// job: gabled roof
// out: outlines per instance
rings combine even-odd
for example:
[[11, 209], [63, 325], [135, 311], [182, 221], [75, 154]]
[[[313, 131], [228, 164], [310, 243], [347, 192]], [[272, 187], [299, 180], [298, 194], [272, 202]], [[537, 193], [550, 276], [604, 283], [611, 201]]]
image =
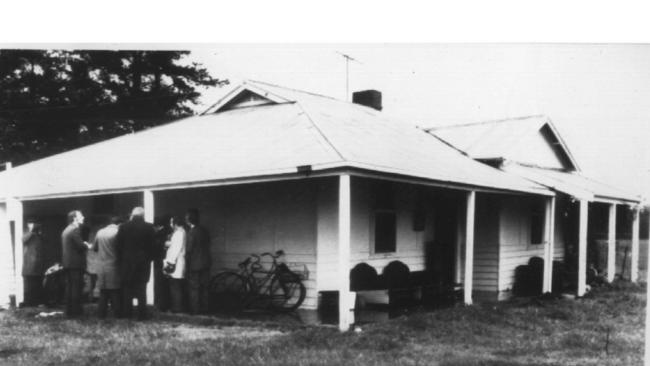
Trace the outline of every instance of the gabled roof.
[[[641, 202], [641, 197], [582, 175], [575, 160], [550, 119], [542, 115], [518, 118], [441, 127], [429, 128], [428, 132], [437, 136], [476, 160], [488, 160], [497, 159], [501, 161], [500, 169], [506, 172], [514, 174], [559, 192], [567, 194], [576, 198], [591, 201], [631, 203], [636, 204]], [[556, 153], [564, 154], [564, 159], [568, 169], [555, 169], [518, 161], [511, 155], [523, 143], [529, 141], [527, 137], [540, 132], [545, 134], [553, 145], [557, 147]]]
[[[336, 168], [355, 168], [390, 174], [395, 174], [462, 186], [483, 187], [494, 190], [551, 194], [547, 189], [535, 183], [476, 162], [432, 136], [408, 123], [386, 119], [380, 112], [370, 108], [319, 95], [258, 82], [247, 82], [199, 116], [189, 118], [53, 156], [14, 168], [10, 174], [0, 173], [0, 188], [9, 189], [17, 198], [36, 198], [126, 190], [159, 189], [180, 185], [206, 184], [259, 176], [296, 175], [298, 166], [310, 165], [313, 172]], [[253, 92], [270, 100], [270, 104], [231, 109], [222, 108], [243, 92]], [[8, 188], [10, 175], [15, 177], [15, 184]]]
[[277, 94], [271, 93], [270, 91], [257, 87], [254, 83], [244, 82], [225, 95], [218, 101], [203, 112], [201, 115], [211, 114], [230, 109], [231, 104], [237, 101], [238, 97], [243, 95], [250, 94], [257, 96], [269, 102], [265, 104], [272, 104], [291, 103], [296, 101], [294, 100], [289, 100]]
[[549, 117], [542, 115], [523, 117], [457, 125], [426, 128], [426, 130], [441, 138], [455, 147], [463, 151], [473, 158], [481, 160], [496, 159], [516, 160], [514, 153], [526, 142], [526, 138], [541, 131], [545, 133], [551, 141], [552, 147], [559, 156], [568, 166], [568, 170], [580, 171], [579, 166]]

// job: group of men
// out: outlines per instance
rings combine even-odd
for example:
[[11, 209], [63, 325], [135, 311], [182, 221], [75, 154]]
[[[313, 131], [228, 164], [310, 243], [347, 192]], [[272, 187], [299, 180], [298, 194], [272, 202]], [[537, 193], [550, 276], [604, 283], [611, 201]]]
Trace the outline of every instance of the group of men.
[[[133, 316], [133, 299], [137, 299], [137, 319], [143, 320], [148, 317], [146, 305], [147, 301], [146, 287], [150, 277], [151, 265], [157, 252], [156, 233], [154, 225], [145, 221], [143, 207], [134, 207], [128, 221], [122, 223], [119, 217], [113, 217], [107, 225], [98, 231], [92, 243], [83, 240], [81, 229], [85, 218], [80, 210], [71, 211], [68, 215], [68, 225], [61, 235], [62, 245], [62, 264], [65, 272], [65, 312], [68, 317], [75, 317], [83, 314], [82, 303], [83, 280], [86, 269], [86, 257], [88, 249], [96, 251], [98, 262], [96, 285], [100, 291], [98, 314], [101, 318], [106, 317], [109, 303], [116, 317], [124, 317], [129, 318]], [[185, 217], [190, 227], [186, 255], [188, 273], [190, 313], [207, 313], [207, 286], [210, 262], [209, 239], [206, 229], [198, 224], [198, 210], [190, 209]]]

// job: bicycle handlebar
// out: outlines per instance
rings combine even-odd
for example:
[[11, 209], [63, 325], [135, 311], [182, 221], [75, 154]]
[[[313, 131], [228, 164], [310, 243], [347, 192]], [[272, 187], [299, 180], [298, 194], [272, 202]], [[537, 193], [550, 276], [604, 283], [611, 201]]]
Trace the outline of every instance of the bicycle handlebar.
[[254, 253], [250, 254], [250, 256], [243, 261], [239, 263], [239, 267], [244, 267], [249, 266], [254, 267], [258, 269], [262, 267], [260, 263], [262, 257], [267, 256], [271, 257], [274, 261], [285, 254], [283, 250], [279, 250], [274, 253], [266, 252], [258, 255]]

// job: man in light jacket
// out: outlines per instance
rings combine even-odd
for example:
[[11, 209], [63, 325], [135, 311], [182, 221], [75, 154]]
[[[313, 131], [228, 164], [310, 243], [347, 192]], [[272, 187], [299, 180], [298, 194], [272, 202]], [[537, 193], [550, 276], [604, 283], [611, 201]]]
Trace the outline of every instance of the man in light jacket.
[[171, 310], [176, 313], [183, 311], [183, 280], [185, 276], [186, 265], [185, 264], [186, 236], [186, 232], [183, 225], [183, 221], [182, 217], [174, 217], [172, 220], [174, 231], [168, 243], [168, 247], [164, 261], [164, 270], [166, 275], [169, 276], [169, 283], [171, 299]]

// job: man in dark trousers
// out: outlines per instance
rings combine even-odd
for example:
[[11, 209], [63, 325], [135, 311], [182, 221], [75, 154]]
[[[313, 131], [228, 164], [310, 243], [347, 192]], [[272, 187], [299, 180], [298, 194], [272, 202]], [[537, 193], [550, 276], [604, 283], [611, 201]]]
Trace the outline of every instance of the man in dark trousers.
[[123, 297], [122, 316], [131, 318], [133, 310], [133, 298], [136, 298], [138, 302], [138, 319], [143, 320], [147, 318], [146, 307], [147, 301], [146, 290], [146, 286], [149, 280], [151, 262], [154, 255], [155, 245], [155, 233], [153, 224], [145, 222], [144, 217], [144, 210], [141, 206], [133, 209], [130, 220], [120, 226], [117, 235], [118, 254], [122, 285]]
[[82, 304], [83, 276], [86, 269], [86, 254], [91, 245], [82, 239], [80, 227], [84, 221], [84, 217], [81, 211], [75, 210], [68, 213], [68, 221], [69, 225], [65, 228], [62, 234], [62, 264], [65, 271], [66, 286], [65, 291], [66, 313], [67, 317], [75, 317], [83, 314]]
[[171, 235], [171, 228], [170, 224], [171, 216], [165, 215], [166, 216], [157, 217], [154, 221], [154, 226], [156, 233], [154, 257], [153, 261], [154, 279], [154, 306], [160, 311], [166, 311], [170, 309], [170, 290], [169, 279], [163, 272], [163, 261], [167, 252], [166, 243]]
[[207, 290], [209, 279], [209, 271], [211, 262], [210, 247], [210, 238], [207, 229], [199, 224], [199, 212], [195, 209], [189, 209], [185, 218], [189, 228], [186, 247], [186, 263], [189, 292], [190, 314], [208, 313], [208, 295]]
[[43, 290], [42, 285], [45, 271], [44, 262], [44, 246], [40, 224], [33, 219], [27, 221], [27, 231], [23, 236], [23, 267], [22, 272], [24, 288], [24, 299], [23, 306], [35, 306], [43, 303]]

